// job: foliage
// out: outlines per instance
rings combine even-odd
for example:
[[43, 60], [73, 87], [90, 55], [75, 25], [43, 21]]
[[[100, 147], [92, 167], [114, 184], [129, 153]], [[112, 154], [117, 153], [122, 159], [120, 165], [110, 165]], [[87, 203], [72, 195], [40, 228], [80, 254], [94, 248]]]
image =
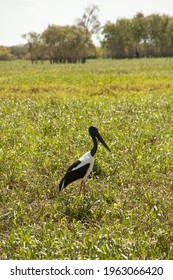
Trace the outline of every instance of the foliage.
[[89, 33], [85, 28], [77, 26], [61, 26], [51, 25], [43, 32], [42, 37], [43, 41], [48, 47], [48, 51], [50, 59], [53, 63], [56, 62], [76, 62], [78, 61], [85, 62], [85, 61], [89, 54], [89, 51], [94, 48], [90, 37], [91, 37]]
[[145, 56], [150, 57], [156, 57], [163, 56], [167, 57], [173, 55], [173, 17], [166, 15], [153, 14], [145, 17], [142, 13], [138, 13], [131, 19], [118, 19], [115, 24], [110, 22], [106, 23], [106, 24], [103, 28], [103, 32], [104, 38], [102, 42], [102, 46], [107, 49], [107, 56], [112, 58], [137, 57], [141, 57]]
[[59, 63], [57, 62], [63, 63], [67, 62], [72, 63], [81, 62], [85, 62], [88, 56], [89, 56], [96, 50], [91, 40], [91, 35], [85, 28], [78, 26], [66, 26], [50, 25], [41, 33], [43, 34], [38, 34], [34, 32], [31, 32], [22, 36], [27, 39], [32, 62], [39, 60], [49, 59], [51, 63]]
[[30, 58], [32, 62], [39, 60], [45, 60], [47, 58], [46, 55], [46, 51], [45, 46], [44, 46], [42, 41], [41, 34], [34, 32], [30, 32], [26, 34], [24, 34], [22, 35], [23, 39], [25, 39], [27, 40], [28, 50], [30, 54]]
[[[173, 235], [172, 229], [173, 223], [172, 211], [173, 199], [173, 154], [173, 104], [172, 59], [147, 59], [133, 60], [106, 60], [88, 61], [85, 66], [81, 64], [71, 65], [63, 64], [58, 66], [49, 64], [39, 65], [32, 65], [28, 62], [0, 62], [1, 77], [0, 82], [0, 128], [1, 132], [0, 145], [0, 185], [1, 189], [0, 200], [0, 255], [2, 259], [173, 259], [173, 249], [172, 245]], [[79, 182], [74, 183], [68, 187], [59, 195], [57, 191], [57, 185], [70, 163], [91, 148], [92, 143], [87, 130], [90, 125], [96, 125], [110, 147], [111, 153], [99, 145], [95, 160], [94, 172], [87, 182], [87, 193], [85, 198], [78, 196]]]
[[10, 53], [10, 49], [8, 47], [0, 46], [0, 60], [3, 60], [1, 61], [6, 60], [11, 60], [13, 57], [14, 56]]

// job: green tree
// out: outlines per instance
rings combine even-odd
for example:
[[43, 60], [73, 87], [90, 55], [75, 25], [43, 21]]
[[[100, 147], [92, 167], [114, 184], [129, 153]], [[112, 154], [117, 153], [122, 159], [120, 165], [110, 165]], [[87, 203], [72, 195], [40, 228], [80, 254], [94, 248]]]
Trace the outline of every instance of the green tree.
[[133, 42], [135, 50], [136, 56], [138, 57], [140, 56], [141, 48], [142, 44], [146, 41], [147, 37], [147, 34], [145, 22], [145, 18], [143, 14], [144, 13], [140, 13], [142, 12], [138, 13], [132, 18], [131, 23], [131, 33], [133, 37]]
[[132, 57], [134, 52], [133, 41], [131, 30], [130, 21], [127, 19], [120, 19], [114, 24], [113, 24], [109, 22], [105, 25], [102, 32], [104, 36], [104, 40], [102, 42], [102, 47], [106, 49], [106, 52], [108, 57], [117, 58]]
[[173, 17], [171, 18], [170, 19], [167, 25], [166, 32], [167, 36], [168, 50], [168, 56], [173, 56]]
[[66, 39], [65, 41], [66, 36], [65, 32], [65, 28], [61, 26], [53, 25], [49, 25], [47, 29], [42, 33], [42, 38], [44, 43], [47, 48], [49, 56], [50, 62], [53, 63], [57, 63], [58, 61], [62, 62], [61, 61], [64, 55], [65, 49]]
[[[148, 41], [150, 48], [150, 55], [153, 56], [167, 56], [168, 52], [168, 42], [169, 40], [167, 30], [168, 32], [167, 27], [168, 25], [170, 20], [169, 16], [156, 14], [152, 14], [146, 18], [148, 33]], [[169, 36], [171, 35], [170, 33]]]
[[28, 43], [28, 47], [30, 55], [30, 60], [31, 58], [32, 63], [37, 62], [39, 60], [44, 61], [42, 60], [46, 59], [45, 50], [45, 48], [42, 41], [41, 35], [35, 32], [30, 32], [26, 34], [24, 34], [23, 33], [22, 38], [26, 39]]

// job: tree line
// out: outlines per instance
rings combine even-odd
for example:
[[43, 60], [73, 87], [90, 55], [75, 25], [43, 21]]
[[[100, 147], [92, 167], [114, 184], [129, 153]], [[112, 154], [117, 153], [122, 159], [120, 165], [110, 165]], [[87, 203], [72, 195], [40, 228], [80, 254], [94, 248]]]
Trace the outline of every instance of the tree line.
[[[76, 24], [69, 26], [50, 25], [40, 34], [34, 32], [30, 32], [21, 36], [28, 42], [22, 46], [15, 46], [8, 48], [0, 45], [0, 60], [7, 60], [15, 58], [20, 58], [31, 59], [32, 63], [39, 61], [49, 60], [52, 63], [67, 63], [85, 62], [87, 58], [96, 58], [98, 57], [111, 58], [156, 57], [166, 57], [173, 56], [173, 17], [166, 15], [153, 14], [145, 17], [141, 12], [136, 14], [133, 18], [129, 19], [125, 18], [118, 19], [115, 23], [108, 22], [103, 26], [101, 26], [98, 16], [99, 8], [95, 5], [91, 5], [85, 9], [85, 11], [82, 17], [76, 20]], [[96, 48], [92, 40], [92, 35], [102, 32], [101, 48]]]
[[166, 57], [173, 56], [173, 17], [166, 15], [153, 14], [145, 17], [142, 13], [138, 13], [131, 19], [127, 19], [125, 18], [119, 19], [114, 23], [109, 22], [104, 26], [102, 31], [104, 38], [102, 42], [102, 46], [105, 50], [106, 54], [106, 57], [115, 58], [121, 58], [144, 57]]

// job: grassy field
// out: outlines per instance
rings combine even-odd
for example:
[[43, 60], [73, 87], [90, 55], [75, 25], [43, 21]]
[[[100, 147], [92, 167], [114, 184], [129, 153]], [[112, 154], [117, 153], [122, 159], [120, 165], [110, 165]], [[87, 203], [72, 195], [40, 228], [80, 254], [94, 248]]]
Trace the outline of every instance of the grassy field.
[[[141, 59], [139, 60], [97, 60], [89, 61], [84, 65], [51, 65], [47, 63], [34, 65], [24, 61], [10, 62], [0, 62], [0, 204], [0, 259], [173, 259], [173, 59]], [[93, 173], [87, 181], [87, 193], [85, 198], [78, 195], [80, 182], [78, 181], [69, 186], [59, 195], [57, 188], [60, 180], [69, 165], [92, 147], [92, 142], [88, 133], [88, 128], [91, 124], [97, 126], [111, 150], [111, 153], [99, 145], [98, 151], [95, 157], [95, 164]]]

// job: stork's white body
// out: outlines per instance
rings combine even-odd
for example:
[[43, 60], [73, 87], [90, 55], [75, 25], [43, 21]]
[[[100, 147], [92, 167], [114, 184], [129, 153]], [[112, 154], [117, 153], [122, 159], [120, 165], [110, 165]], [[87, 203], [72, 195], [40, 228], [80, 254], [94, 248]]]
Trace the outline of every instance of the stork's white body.
[[82, 179], [83, 182], [84, 180], [84, 183], [91, 172], [93, 168], [94, 162], [94, 156], [93, 158], [90, 151], [86, 153], [80, 158], [79, 159], [80, 163], [81, 162], [78, 166], [71, 170], [73, 170], [77, 169], [88, 164], [90, 164], [88, 169], [85, 175]]
[[94, 162], [94, 158], [91, 154], [91, 152], [87, 152], [70, 166], [65, 175], [62, 179], [60, 183], [60, 189], [62, 189], [72, 182], [80, 179], [82, 183], [84, 183], [91, 172], [93, 168]]

